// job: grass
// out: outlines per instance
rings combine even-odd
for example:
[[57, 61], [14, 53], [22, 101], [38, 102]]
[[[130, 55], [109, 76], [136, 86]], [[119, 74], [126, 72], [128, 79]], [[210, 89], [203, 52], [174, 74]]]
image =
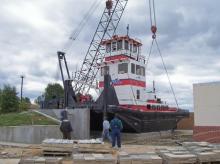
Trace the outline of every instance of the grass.
[[28, 111], [29, 112], [14, 113], [4, 114], [0, 114], [0, 126], [14, 126], [31, 125], [58, 125], [58, 123], [51, 119], [47, 118], [46, 117], [41, 115], [37, 113]]

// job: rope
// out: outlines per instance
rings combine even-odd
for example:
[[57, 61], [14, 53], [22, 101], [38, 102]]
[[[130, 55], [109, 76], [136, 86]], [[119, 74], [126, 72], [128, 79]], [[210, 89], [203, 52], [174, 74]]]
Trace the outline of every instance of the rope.
[[152, 0], [149, 0], [149, 6], [150, 16], [150, 20], [151, 26], [155, 25], [156, 27], [156, 15], [155, 8], [155, 4], [154, 0], [150, 1]]
[[179, 109], [178, 101], [177, 100], [173, 87], [168, 73], [164, 60], [161, 52], [157, 41], [155, 38], [155, 42], [160, 56], [163, 64], [163, 66], [165, 70], [169, 83], [174, 97], [176, 105], [177, 105], [177, 109]]
[[[150, 47], [150, 51], [147, 59], [146, 66], [146, 70], [151, 56], [152, 50], [154, 43], [155, 41], [156, 46], [162, 61], [164, 69], [166, 73], [166, 75], [168, 79], [171, 90], [174, 97], [175, 102], [178, 110], [179, 108], [178, 102], [172, 85], [168, 72], [168, 71], [165, 64], [162, 54], [157, 41], [156, 36], [156, 29], [154, 32], [151, 28], [151, 30], [153, 34], [152, 39], [153, 37], [152, 42]], [[152, 0], [152, 3], [151, 0], [149, 0], [149, 5], [150, 15], [150, 19], [151, 27], [155, 26], [156, 28], [156, 18], [155, 5], [154, 0]], [[153, 11], [153, 18], [152, 15], [152, 9]], [[154, 19], [154, 23], [153, 21]]]
[[150, 16], [150, 22], [152, 27], [153, 22], [152, 21], [152, 12], [151, 5], [152, 7], [151, 2], [151, 0], [149, 0], [149, 4]]
[[154, 23], [156, 27], [156, 18], [155, 9], [155, 5], [154, 0], [153, 1], [153, 6], [154, 18]]
[[150, 58], [151, 55], [154, 42], [154, 39], [152, 39], [151, 45], [148, 57], [146, 63], [146, 69], [147, 69]]

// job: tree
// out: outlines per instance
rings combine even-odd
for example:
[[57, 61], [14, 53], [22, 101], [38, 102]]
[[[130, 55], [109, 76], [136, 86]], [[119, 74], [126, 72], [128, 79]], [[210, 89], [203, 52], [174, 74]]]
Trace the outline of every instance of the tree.
[[0, 87], [0, 110], [1, 112], [1, 108], [2, 98], [2, 91]]
[[27, 97], [21, 99], [23, 100], [19, 102], [19, 110], [22, 111], [28, 110], [31, 106], [31, 102], [29, 98]]
[[57, 98], [64, 98], [64, 90], [62, 86], [59, 84], [57, 83], [51, 84], [52, 83], [48, 84], [45, 90], [45, 99], [46, 101]]
[[5, 85], [2, 91], [1, 96], [2, 94], [1, 99], [1, 112], [4, 113], [14, 112], [18, 111], [19, 107], [19, 98], [17, 97], [16, 88], [14, 87], [9, 86], [11, 85]]
[[28, 104], [31, 104], [31, 102], [29, 98], [27, 97], [26, 96], [23, 100]]
[[34, 101], [34, 103], [40, 105], [41, 99], [42, 96], [38, 96]]

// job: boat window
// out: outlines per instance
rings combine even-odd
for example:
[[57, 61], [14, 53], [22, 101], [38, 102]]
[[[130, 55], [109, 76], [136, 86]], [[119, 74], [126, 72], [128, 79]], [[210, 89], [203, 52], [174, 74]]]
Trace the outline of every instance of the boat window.
[[127, 40], [125, 40], [125, 50], [129, 50], [129, 44]]
[[145, 76], [145, 67], [141, 66], [140, 69], [142, 77], [143, 76]]
[[151, 110], [149, 109], [151, 109], [151, 105], [149, 103], [147, 106], [147, 109]]
[[111, 43], [107, 43], [106, 47], [106, 51], [107, 53], [111, 52]]
[[133, 52], [136, 53], [137, 53], [137, 46], [135, 45], [133, 45]]
[[136, 73], [137, 75], [141, 75], [141, 66], [140, 65], [136, 65]]
[[130, 44], [130, 52], [132, 52], [133, 48], [132, 49], [132, 44]]
[[117, 49], [117, 42], [112, 42], [112, 51], [116, 51]]
[[131, 63], [131, 73], [134, 74], [135, 74], [135, 64], [133, 63]]
[[137, 98], [135, 99], [140, 99], [140, 90], [137, 90]]
[[119, 40], [117, 43], [117, 50], [122, 50], [122, 40]]
[[123, 64], [119, 64], [118, 67], [118, 73], [121, 74], [128, 73], [128, 63], [121, 63]]
[[105, 67], [101, 67], [101, 76], [104, 76], [105, 74], [109, 74], [109, 66], [103, 66]]
[[156, 110], [156, 106], [154, 105], [152, 105], [152, 110]]

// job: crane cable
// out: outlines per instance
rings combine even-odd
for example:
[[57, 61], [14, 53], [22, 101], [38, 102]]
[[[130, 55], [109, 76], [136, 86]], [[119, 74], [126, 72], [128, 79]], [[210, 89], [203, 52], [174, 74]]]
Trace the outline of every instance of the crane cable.
[[[156, 35], [157, 29], [156, 22], [155, 5], [154, 0], [149, 0], [149, 4], [150, 16], [151, 30], [153, 34], [152, 36], [152, 40], [150, 49], [146, 64], [147, 65], [146, 67], [148, 66], [149, 60], [151, 56], [152, 50], [154, 43], [155, 43], [160, 56], [163, 64], [164, 69], [166, 73], [166, 75], [168, 79], [171, 90], [174, 97], [175, 102], [177, 107], [177, 109], [179, 109], [179, 105], [177, 100], [176, 95], [169, 76], [168, 71], [163, 58], [159, 45], [157, 41]], [[153, 18], [152, 15], [152, 11], [153, 13]]]
[[[76, 27], [72, 32], [66, 43], [63, 47], [61, 51], [65, 53], [69, 53], [68, 52], [72, 46], [74, 41], [76, 40], [85, 26], [88, 21], [92, 16], [96, 10], [97, 10], [100, 5], [102, 0], [97, 1], [95, 0], [94, 2], [86, 13], [83, 17], [79, 24]], [[54, 76], [57, 81], [59, 78], [59, 74], [60, 76], [59, 72], [60, 68], [59, 69], [59, 64], [57, 64], [57, 68], [56, 71], [55, 76]]]
[[82, 31], [88, 21], [92, 16], [97, 9], [98, 9], [101, 4], [101, 2], [102, 0], [97, 1], [95, 0], [94, 2], [86, 13], [83, 17], [79, 24], [77, 26], [72, 32], [69, 38], [69, 40], [64, 46], [62, 50], [63, 52], [67, 52], [72, 47], [73, 43], [78, 37]]

